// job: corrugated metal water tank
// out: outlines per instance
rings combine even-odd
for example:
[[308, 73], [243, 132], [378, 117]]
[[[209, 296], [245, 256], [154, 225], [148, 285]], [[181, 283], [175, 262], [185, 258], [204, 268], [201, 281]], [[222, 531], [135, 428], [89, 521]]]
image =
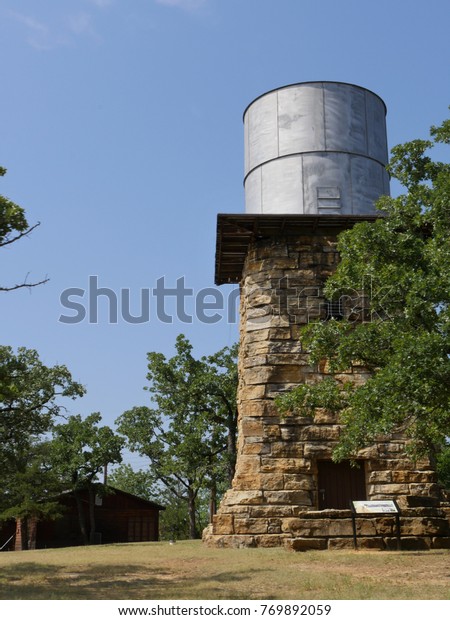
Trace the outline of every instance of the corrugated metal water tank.
[[283, 87], [260, 96], [247, 107], [244, 114], [245, 146], [245, 200], [247, 213], [301, 214], [348, 214], [363, 215], [377, 213], [373, 203], [382, 195], [389, 194], [389, 178], [385, 166], [388, 160], [386, 129], [386, 105], [376, 94], [359, 86], [334, 82], [308, 82]]

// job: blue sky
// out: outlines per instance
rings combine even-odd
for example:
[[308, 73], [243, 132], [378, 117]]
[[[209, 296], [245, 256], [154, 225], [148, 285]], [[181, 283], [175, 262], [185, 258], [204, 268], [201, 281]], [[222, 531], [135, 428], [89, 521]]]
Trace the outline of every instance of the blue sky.
[[[199, 322], [165, 324], [158, 321], [151, 306], [150, 321], [135, 326], [120, 319], [109, 325], [106, 298], [100, 303], [98, 324], [64, 324], [58, 320], [61, 314], [72, 314], [60, 306], [60, 295], [65, 288], [87, 288], [89, 275], [98, 275], [98, 285], [117, 292], [129, 288], [133, 313], [138, 314], [140, 288], [153, 288], [161, 276], [171, 288], [181, 276], [194, 291], [213, 286], [216, 213], [244, 211], [242, 113], [249, 102], [267, 90], [291, 83], [312, 80], [334, 80], [359, 84], [376, 92], [386, 101], [389, 146], [417, 137], [426, 137], [429, 126], [445, 119], [450, 101], [448, 28], [449, 6], [446, 0], [415, 1], [313, 0], [38, 0], [0, 0], [0, 46], [2, 61], [2, 95], [0, 105], [0, 162], [9, 172], [0, 182], [0, 192], [25, 207], [30, 224], [40, 221], [41, 225], [30, 237], [1, 252], [0, 275], [2, 284], [12, 284], [29, 274], [30, 281], [49, 276], [49, 283], [32, 291], [1, 294], [1, 343], [38, 349], [45, 364], [65, 363], [88, 390], [87, 395], [72, 405], [73, 414], [100, 411], [108, 424], [130, 406], [146, 403], [146, 351], [160, 351], [172, 356], [175, 337], [182, 331], [193, 342], [196, 355], [210, 354], [236, 340], [238, 329], [224, 319], [212, 325]], [[225, 297], [232, 287], [220, 287]]]

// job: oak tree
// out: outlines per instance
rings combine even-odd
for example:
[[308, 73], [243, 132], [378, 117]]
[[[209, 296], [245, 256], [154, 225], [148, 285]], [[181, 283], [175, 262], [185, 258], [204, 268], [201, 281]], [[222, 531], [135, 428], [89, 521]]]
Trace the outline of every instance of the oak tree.
[[[281, 411], [309, 415], [319, 406], [336, 411], [345, 427], [334, 457], [338, 459], [354, 456], [360, 448], [373, 442], [379, 434], [401, 431], [409, 440], [408, 449], [413, 457], [438, 451], [450, 434], [450, 164], [430, 157], [433, 147], [439, 146], [440, 154], [450, 142], [450, 120], [431, 128], [429, 140], [415, 140], [393, 148], [389, 173], [404, 186], [405, 192], [397, 197], [382, 197], [377, 204], [381, 215], [376, 221], [359, 223], [339, 235], [338, 249], [341, 259], [336, 272], [325, 284], [327, 298], [353, 300], [353, 308], [344, 319], [312, 323], [303, 330], [302, 341], [310, 351], [312, 363], [328, 362], [329, 376], [315, 385], [304, 385], [277, 399]], [[362, 386], [340, 381], [339, 373], [350, 368], [355, 363], [365, 366], [371, 376]]]
[[31, 518], [37, 519], [48, 518], [57, 514], [56, 506], [52, 498], [57, 487], [49, 459], [48, 446], [45, 440], [51, 430], [57, 416], [65, 411], [64, 398], [74, 399], [83, 395], [85, 391], [82, 385], [74, 380], [66, 366], [60, 365], [49, 367], [42, 363], [36, 351], [21, 347], [16, 352], [9, 346], [0, 346], [0, 470], [2, 474], [2, 485], [0, 493], [0, 519], [15, 518], [23, 531], [22, 540], [26, 546], [27, 521]]
[[[101, 413], [95, 412], [83, 419], [80, 415], [71, 415], [65, 423], [56, 425], [53, 430], [53, 440], [51, 446], [53, 466], [59, 475], [65, 490], [72, 492], [76, 501], [81, 535], [84, 544], [95, 544], [95, 497], [97, 493], [103, 491], [103, 486], [97, 479], [98, 474], [109, 464], [116, 464], [122, 461], [122, 451], [124, 439], [118, 435], [108, 426], [98, 426], [101, 419]], [[81, 495], [81, 491], [87, 491], [89, 496], [89, 532], [86, 524]]]
[[125, 412], [117, 421], [119, 431], [127, 437], [129, 448], [150, 459], [152, 472], [160, 483], [164, 485], [174, 497], [186, 503], [189, 517], [189, 534], [192, 539], [198, 537], [197, 511], [199, 494], [206, 488], [210, 491], [212, 505], [216, 503], [216, 491], [229, 476], [234, 463], [236, 439], [235, 431], [237, 373], [235, 367], [236, 348], [225, 349], [213, 356], [196, 359], [192, 354], [192, 344], [181, 334], [176, 341], [176, 355], [168, 360], [162, 353], [152, 352], [148, 354], [148, 387], [154, 407], [140, 406]]

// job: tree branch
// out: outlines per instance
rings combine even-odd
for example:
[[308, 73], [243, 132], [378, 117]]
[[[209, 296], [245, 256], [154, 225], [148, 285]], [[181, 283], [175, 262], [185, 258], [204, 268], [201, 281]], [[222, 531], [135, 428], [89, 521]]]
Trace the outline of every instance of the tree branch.
[[[37, 286], [47, 283], [50, 279], [46, 277], [44, 280], [34, 283], [27, 283], [25, 277], [25, 282], [21, 284], [17, 284], [13, 286], [9, 287], [0, 287], [0, 292], [7, 292], [24, 288], [30, 289]], [[28, 273], [26, 277], [28, 277]], [[1, 243], [0, 246], [1, 248]]]
[[36, 224], [29, 228], [25, 231], [12, 238], [0, 242], [0, 247], [4, 247], [13, 243], [24, 237], [28, 236], [32, 231], [40, 225], [40, 222], [37, 222]]

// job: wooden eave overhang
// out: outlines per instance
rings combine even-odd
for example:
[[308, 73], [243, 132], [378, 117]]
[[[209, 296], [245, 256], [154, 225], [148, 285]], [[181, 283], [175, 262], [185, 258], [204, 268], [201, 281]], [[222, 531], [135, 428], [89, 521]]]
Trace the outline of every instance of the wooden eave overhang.
[[291, 237], [307, 234], [312, 234], [319, 229], [328, 229], [339, 231], [351, 228], [356, 223], [366, 221], [374, 221], [380, 217], [379, 215], [314, 215], [248, 214], [219, 214], [217, 218], [217, 229], [215, 267], [215, 285], [239, 283], [241, 279], [244, 263], [250, 242], [257, 239], [267, 239], [280, 236]]

